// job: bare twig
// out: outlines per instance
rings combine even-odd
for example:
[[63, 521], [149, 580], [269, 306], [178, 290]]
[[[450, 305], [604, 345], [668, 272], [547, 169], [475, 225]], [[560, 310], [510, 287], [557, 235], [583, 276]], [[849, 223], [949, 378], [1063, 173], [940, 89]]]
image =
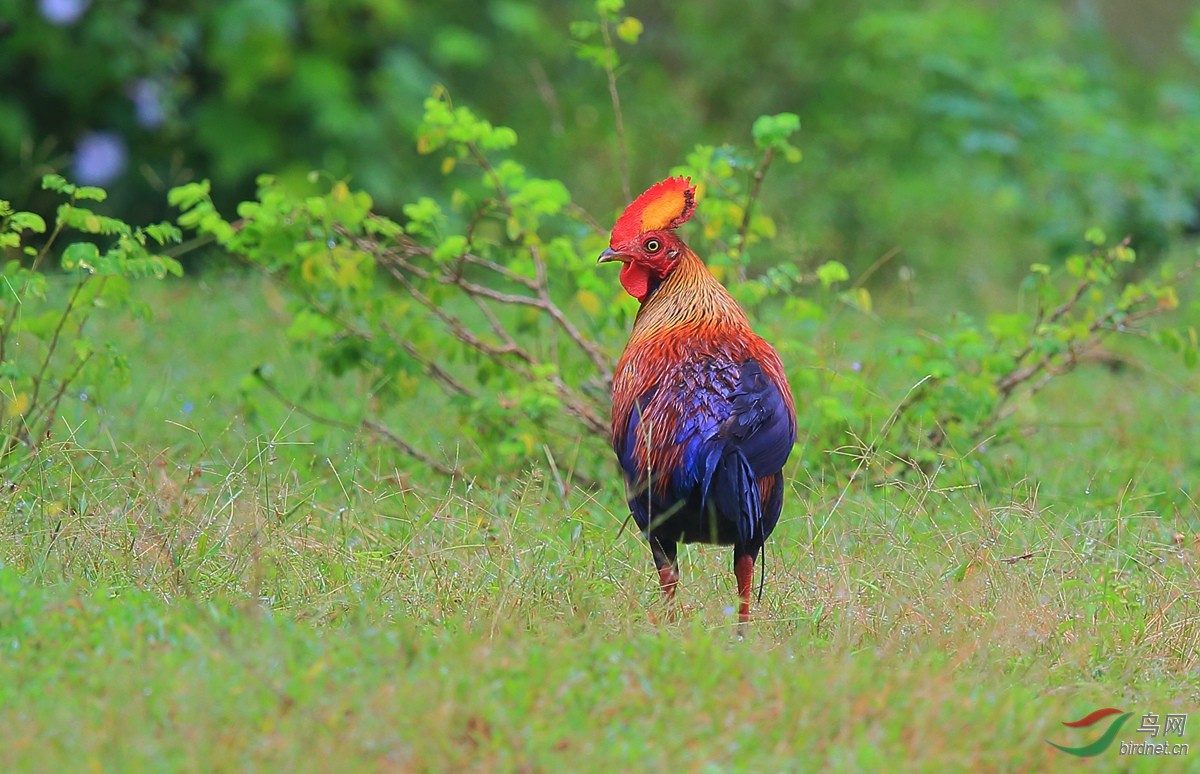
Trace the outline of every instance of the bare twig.
[[[420, 278], [458, 287], [471, 297], [490, 300], [501, 304], [529, 306], [544, 312], [572, 341], [589, 359], [606, 382], [611, 379], [610, 360], [597, 345], [588, 340], [563, 312], [550, 296], [545, 262], [538, 247], [534, 244], [529, 248], [536, 272], [536, 279], [521, 277], [522, 284], [536, 292], [536, 296], [507, 293], [467, 280], [459, 274], [435, 274], [409, 260], [405, 255], [426, 255], [432, 251], [414, 244], [405, 244], [403, 251], [389, 251], [367, 240], [358, 239], [357, 246], [376, 255], [382, 265], [411, 293], [417, 291], [400, 268]], [[471, 264], [494, 270], [506, 277], [512, 272], [487, 260], [471, 255]], [[508, 334], [502, 334], [508, 344], [520, 350]], [[420, 303], [432, 312], [431, 305], [414, 295]], [[502, 332], [494, 319], [489, 320], [498, 334]], [[526, 357], [528, 363], [533, 359]]]
[[[762, 183], [774, 157], [774, 147], [768, 147], [761, 162], [755, 170], [744, 207], [742, 220], [738, 232], [738, 247], [739, 259], [744, 255], [749, 231], [751, 224], [753, 207], [760, 195]], [[744, 263], [740, 259], [737, 268], [737, 276], [740, 281], [745, 281], [746, 275]]]
[[561, 108], [555, 91], [542, 65], [537, 59], [529, 61], [528, 69], [533, 80], [539, 96], [549, 112], [551, 120], [551, 130], [554, 135], [561, 135], [564, 131], [564, 124]]
[[[1015, 356], [1014, 361], [1019, 366], [997, 382], [997, 387], [1003, 395], [1007, 395], [1018, 384], [1036, 374], [1042, 368], [1037, 366], [1020, 367], [1020, 365], [1033, 351], [1035, 339], [1031, 338], [1025, 348]], [[1047, 317], [1043, 317], [1043, 310], [1039, 309], [1038, 319], [1034, 323], [1035, 332], [1043, 324], [1054, 324], [1071, 311], [1079, 302], [1085, 293], [1094, 285], [1094, 281], [1085, 277], [1076, 286], [1069, 297], [1065, 300]], [[1118, 246], [1128, 246], [1131, 238], [1127, 237]], [[1176, 278], [1182, 279], [1182, 274]], [[1026, 373], [1031, 368], [1035, 369]]]
[[505, 278], [522, 285], [532, 290], [538, 290], [538, 281], [517, 273], [495, 262], [470, 253], [464, 253], [460, 258], [463, 262], [484, 268], [499, 274]]
[[[67, 389], [75, 380], [92, 357], [90, 353], [78, 361], [72, 372], [62, 379], [53, 397], [42, 405], [47, 410], [47, 415], [38, 436], [42, 438], [48, 437], [51, 430], [64, 394]], [[31, 413], [30, 420], [36, 415]]]
[[593, 216], [577, 204], [573, 202], [566, 207], [572, 215], [585, 224], [596, 233], [607, 235], [610, 231], [598, 222]]
[[[1141, 320], [1161, 314], [1163, 310], [1155, 306], [1137, 308], [1153, 300], [1151, 293], [1143, 293], [1122, 308], [1114, 307], [1099, 315], [1089, 324], [1085, 338], [1068, 346], [1066, 354], [1050, 353], [1033, 363], [1017, 367], [998, 380], [997, 385], [1001, 398], [1001, 403], [1005, 402], [1019, 386], [1045, 370], [1051, 369], [1050, 378], [1072, 370], [1078, 361], [1078, 349], [1082, 346], [1100, 342], [1108, 333], [1119, 332], [1115, 324], [1117, 316], [1123, 314], [1121, 327], [1129, 327]], [[1046, 320], [1054, 323], [1071, 308], [1065, 303]], [[1178, 282], [1190, 273], [1191, 269], [1178, 272], [1174, 281]], [[1072, 306], [1082, 295], [1083, 290], [1074, 294], [1069, 302]], [[1051, 368], [1057, 359], [1067, 368]], [[1023, 352], [1032, 352], [1032, 342]], [[1040, 382], [1039, 390], [1046, 380]]]
[[530, 354], [518, 346], [508, 346], [498, 347], [485, 342], [477, 336], [458, 318], [444, 311], [409, 280], [396, 264], [388, 262], [384, 264], [388, 271], [404, 288], [414, 298], [436, 318], [461, 342], [494, 360], [502, 361], [508, 356], [514, 357], [520, 363], [509, 362], [505, 365], [521, 375], [531, 379], [532, 374], [523, 364], [532, 364], [534, 360]]
[[[489, 321], [489, 325], [501, 341], [500, 345], [490, 344], [471, 331], [460, 318], [446, 312], [415, 286], [405, 274], [404, 269], [419, 268], [395, 254], [385, 252], [379, 255], [381, 264], [412, 297], [436, 318], [457, 340], [524, 378], [531, 380], [535, 378], [531, 367], [540, 362], [529, 351], [519, 345], [483, 300], [535, 307], [551, 316], [581, 347], [586, 341], [557, 307], [547, 299], [499, 293], [488, 288], [442, 276], [435, 276], [420, 269], [426, 278], [457, 286], [474, 299]], [[556, 371], [547, 377], [559, 395], [568, 414], [579, 418], [588, 429], [607, 438], [610, 432], [609, 424], [597, 412], [595, 406], [575, 389], [566, 384]], [[598, 349], [592, 348], [588, 355], [601, 366], [606, 365]], [[386, 260], [389, 256], [396, 260]]]
[[[29, 444], [32, 437], [29, 432], [34, 422], [42, 412], [49, 412], [49, 418], [46, 423], [47, 431], [56, 413], [58, 404], [70, 384], [80, 373], [84, 364], [90, 359], [90, 355], [81, 358], [74, 371], [61, 382], [54, 396], [44, 403], [39, 402], [41, 391], [61, 339], [62, 333], [75, 308], [84, 285], [90, 280], [85, 276], [75, 285], [59, 318], [48, 345], [38, 372], [32, 379], [32, 389], [29, 401], [29, 412], [22, 419], [21, 439]], [[86, 313], [79, 322], [80, 331], [87, 319]], [[101, 278], [101, 286], [107, 278]]]
[[[1004, 376], [997, 380], [997, 388], [1003, 397], [1007, 397], [1019, 384], [1027, 380], [1042, 370], [1050, 356], [1037, 363], [1022, 366], [1020, 365], [1033, 351], [1036, 339], [1032, 337], [1025, 347], [1015, 356], [1014, 361], [1017, 365], [1014, 369]], [[1036, 324], [1035, 329], [1043, 324], [1052, 324], [1058, 321], [1075, 307], [1085, 292], [1093, 285], [1092, 281], [1084, 279], [1076, 287], [1069, 298], [1058, 307], [1047, 317]]]
[[464, 385], [432, 359], [424, 355], [411, 341], [401, 340], [384, 326], [393, 342], [399, 344], [409, 355], [421, 365], [427, 375], [443, 384], [456, 393], [469, 397], [476, 397], [476, 393]]
[[629, 174], [628, 154], [621, 103], [616, 81], [616, 72], [614, 66], [616, 54], [609, 27], [608, 18], [601, 18], [600, 28], [606, 52], [604, 63], [607, 85], [614, 115], [614, 125], [618, 146], [618, 154], [624, 200], [629, 202], [632, 198]]
[[[1163, 314], [1170, 308], [1157, 302], [1153, 291], [1146, 291], [1131, 299], [1112, 305], [1089, 322], [1085, 332], [1067, 342], [1065, 348], [1049, 352], [1030, 362], [1029, 356], [1036, 351], [1042, 326], [1059, 322], [1075, 309], [1094, 282], [1085, 278], [1078, 283], [1064, 301], [1047, 314], [1040, 314], [1030, 340], [1014, 359], [1015, 365], [995, 381], [998, 396], [990, 414], [971, 429], [971, 439], [978, 445], [998, 423], [1012, 416], [1018, 408], [1014, 400], [1018, 393], [1027, 399], [1037, 395], [1053, 380], [1074, 370], [1082, 361], [1082, 355], [1114, 333], [1135, 333], [1134, 326], [1143, 320]], [[925, 440], [931, 449], [938, 449], [949, 439], [942, 427], [944, 422], [939, 419], [938, 426]], [[893, 413], [895, 417], [905, 413], [919, 401], [920, 394], [913, 388]], [[1177, 272], [1168, 282], [1176, 285], [1200, 269], [1200, 264], [1192, 264]]]
[[426, 464], [443, 475], [457, 477], [462, 475], [462, 471], [457, 467], [451, 467], [438, 462], [428, 455], [418, 450], [386, 426], [376, 420], [368, 419], [362, 419], [362, 427], [382, 437], [408, 455]]
[[877, 271], [901, 253], [900, 247], [892, 247], [872, 263], [854, 282], [851, 286], [853, 290], [864, 286], [867, 280]]
[[[484, 315], [496, 336], [502, 341], [505, 347], [524, 352], [485, 300], [477, 296], [471, 296], [472, 300]], [[527, 355], [528, 362], [533, 362], [533, 355]]]
[[466, 146], [473, 160], [481, 167], [496, 191], [498, 201], [502, 209], [507, 216], [511, 217], [513, 213], [512, 208], [502, 181], [491, 162], [479, 147], [473, 143], [468, 143]]
[[462, 471], [457, 467], [452, 467], [442, 463], [411, 445], [388, 427], [377, 421], [365, 418], [357, 425], [317, 413], [300, 403], [294, 402], [280, 391], [271, 381], [260, 374], [256, 374], [260, 383], [266, 391], [290, 409], [311, 420], [327, 426], [338, 428], [355, 433], [365, 430], [382, 437], [408, 456], [426, 465], [440, 474], [451, 477], [462, 476]]
[[610, 361], [597, 346], [588, 341], [550, 298], [544, 262], [536, 245], [532, 245], [530, 249], [538, 274], [538, 292], [542, 307], [577, 346], [586, 353], [599, 373], [603, 375], [606, 381], [611, 380]]

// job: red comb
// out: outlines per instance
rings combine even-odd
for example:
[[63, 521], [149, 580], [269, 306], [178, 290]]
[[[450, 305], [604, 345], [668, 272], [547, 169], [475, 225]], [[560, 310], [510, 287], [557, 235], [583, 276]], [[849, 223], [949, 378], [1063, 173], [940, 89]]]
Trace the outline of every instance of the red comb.
[[646, 232], [674, 228], [686, 222], [694, 213], [696, 187], [691, 185], [689, 177], [679, 176], [666, 179], [650, 187], [629, 205], [617, 221], [612, 232], [611, 243], [615, 245], [627, 242]]

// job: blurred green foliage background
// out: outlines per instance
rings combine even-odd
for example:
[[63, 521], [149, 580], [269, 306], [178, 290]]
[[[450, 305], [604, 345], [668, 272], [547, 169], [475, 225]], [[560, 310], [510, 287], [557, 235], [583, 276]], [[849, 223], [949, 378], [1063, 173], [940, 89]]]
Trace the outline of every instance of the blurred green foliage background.
[[[745, 145], [754, 117], [788, 110], [801, 116], [804, 163], [773, 174], [764, 193], [780, 224], [775, 249], [813, 261], [839, 260], [857, 273], [894, 248], [910, 268], [971, 278], [1019, 276], [1030, 261], [1061, 257], [1094, 223], [1132, 236], [1140, 254], [1152, 257], [1199, 227], [1200, 17], [1195, 2], [1119, 0], [960, 2], [940, 0], [730, 3], [723, 0], [647, 1], [626, 7], [644, 26], [635, 46], [622, 42], [621, 88], [634, 190], [661, 177], [697, 143]], [[37, 203], [39, 178], [49, 171], [110, 189], [110, 214], [139, 222], [169, 217], [164, 194], [169, 187], [209, 177], [217, 204], [227, 208], [253, 195], [255, 175], [268, 171], [302, 188], [314, 168], [370, 192], [381, 212], [398, 216], [401, 203], [448, 189], [436, 159], [417, 154], [414, 141], [423, 99], [437, 83], [484, 118], [516, 129], [530, 173], [561, 179], [598, 219], [624, 204], [607, 85], [571, 37], [571, 21], [595, 17], [591, 2], [352, 0], [0, 0], [0, 187], [11, 200]]]

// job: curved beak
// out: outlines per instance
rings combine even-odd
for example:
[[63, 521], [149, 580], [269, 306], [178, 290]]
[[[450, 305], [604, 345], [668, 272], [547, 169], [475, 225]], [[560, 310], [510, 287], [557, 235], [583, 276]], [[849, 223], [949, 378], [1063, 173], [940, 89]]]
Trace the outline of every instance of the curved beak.
[[626, 256], [623, 254], [613, 250], [610, 248], [606, 248], [600, 255], [597, 261], [597, 264], [617, 261], [625, 262]]

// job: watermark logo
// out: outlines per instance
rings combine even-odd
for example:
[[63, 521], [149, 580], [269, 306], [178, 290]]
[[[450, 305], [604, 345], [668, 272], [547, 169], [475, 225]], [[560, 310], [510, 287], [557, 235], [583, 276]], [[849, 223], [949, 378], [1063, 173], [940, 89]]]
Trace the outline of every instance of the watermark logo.
[[1120, 709], [1110, 708], [1099, 709], [1078, 720], [1065, 722], [1062, 724], [1072, 728], [1085, 728], [1093, 726], [1102, 720], [1113, 715], [1120, 715], [1117, 719], [1110, 722], [1107, 728], [1101, 736], [1091, 743], [1078, 747], [1067, 747], [1048, 740], [1047, 743], [1061, 751], [1079, 757], [1089, 757], [1097, 755], [1105, 751], [1112, 743], [1120, 729], [1133, 713], [1123, 713]]
[[[1189, 746], [1185, 743], [1168, 743], [1164, 738], [1170, 733], [1182, 738], [1186, 728], [1187, 714], [1166, 714], [1161, 723], [1159, 714], [1145, 713], [1136, 732], [1150, 735], [1150, 741], [1120, 741], [1119, 755], [1160, 755], [1171, 756], [1188, 754]], [[1068, 747], [1046, 739], [1048, 744], [1065, 753], [1079, 757], [1091, 757], [1101, 754], [1109, 748], [1124, 725], [1134, 713], [1109, 707], [1095, 710], [1079, 720], [1062, 722], [1068, 728], [1090, 728], [1113, 716], [1103, 733], [1088, 744], [1076, 747]], [[1162, 741], [1154, 741], [1160, 734], [1164, 737]]]

